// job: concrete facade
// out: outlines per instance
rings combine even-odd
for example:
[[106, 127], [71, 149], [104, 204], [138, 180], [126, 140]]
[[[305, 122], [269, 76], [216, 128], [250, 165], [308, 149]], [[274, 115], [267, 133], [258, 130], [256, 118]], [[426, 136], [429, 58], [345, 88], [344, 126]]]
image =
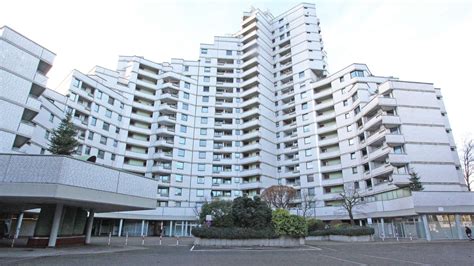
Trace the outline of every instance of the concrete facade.
[[[339, 194], [344, 188], [357, 190], [364, 198], [364, 204], [356, 210], [355, 217], [370, 225], [372, 219], [383, 224], [383, 218], [410, 217], [429, 212], [434, 215], [447, 213], [431, 203], [438, 195], [434, 192], [450, 193], [452, 202], [470, 200], [463, 180], [456, 148], [440, 91], [430, 83], [405, 81], [392, 77], [373, 75], [365, 64], [353, 64], [330, 75], [327, 70], [327, 58], [314, 4], [301, 4], [276, 17], [257, 8], [243, 14], [241, 30], [230, 37], [216, 37], [213, 44], [201, 44], [199, 61], [173, 59], [168, 63], [159, 63], [135, 56], [120, 56], [116, 71], [97, 66], [88, 74], [75, 71], [60, 86], [69, 93], [65, 96], [46, 88], [41, 97], [41, 111], [34, 118], [35, 127], [29, 142], [18, 149], [25, 153], [46, 154], [50, 132], [67, 112], [71, 113], [78, 130], [78, 156], [97, 155], [97, 163], [122, 169], [157, 180], [156, 194], [157, 210], [96, 214], [100, 221], [98, 233], [112, 232], [117, 235], [128, 232], [152, 234], [160, 230], [163, 221], [166, 235], [182, 234], [187, 236], [195, 223], [198, 209], [206, 201], [258, 195], [267, 187], [277, 184], [293, 186], [299, 192], [292, 211], [327, 220], [348, 218], [341, 206]], [[409, 172], [417, 172], [425, 189], [418, 197], [407, 188]], [[472, 202], [456, 206], [458, 213], [471, 214]], [[11, 149], [8, 143], [2, 149]]]

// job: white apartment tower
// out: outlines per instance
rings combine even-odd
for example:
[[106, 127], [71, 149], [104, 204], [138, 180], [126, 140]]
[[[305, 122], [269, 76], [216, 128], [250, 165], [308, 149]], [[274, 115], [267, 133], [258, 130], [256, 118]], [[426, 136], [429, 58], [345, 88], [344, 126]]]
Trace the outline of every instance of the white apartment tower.
[[[138, 56], [120, 56], [116, 71], [97, 66], [88, 75], [75, 70], [61, 86], [70, 93], [65, 96], [48, 89], [41, 96], [41, 112], [33, 120], [37, 125], [29, 143], [20, 149], [29, 153], [47, 153], [49, 133], [67, 112], [73, 115], [80, 143], [77, 154], [83, 156], [96, 155], [98, 163], [123, 169], [158, 180], [157, 210], [100, 214], [95, 234], [157, 234], [163, 221], [166, 235], [189, 235], [192, 227], [196, 225], [196, 212], [205, 201], [258, 195], [267, 187], [277, 184], [289, 185], [298, 190], [299, 197], [294, 203], [294, 212], [300, 213], [309, 205], [308, 214], [324, 220], [347, 219], [339, 194], [345, 188], [355, 189], [364, 197], [364, 203], [355, 213], [360, 222], [375, 225], [379, 235], [411, 234], [430, 239], [431, 235], [423, 229], [422, 222], [456, 224], [473, 219], [472, 195], [466, 191], [453, 138], [440, 91], [430, 83], [403, 81], [393, 77], [373, 76], [365, 64], [353, 64], [330, 75], [327, 70], [326, 54], [314, 5], [303, 3], [276, 17], [256, 9], [244, 13], [241, 30], [230, 37], [215, 37], [214, 44], [201, 44], [199, 61], [172, 59], [170, 63], [157, 63]], [[407, 188], [409, 172], [418, 172], [425, 190], [414, 194]], [[13, 145], [2, 143], [3, 152]], [[49, 57], [40, 62], [51, 64]], [[0, 132], [7, 126], [0, 123]], [[453, 205], [446, 203], [446, 196]]]

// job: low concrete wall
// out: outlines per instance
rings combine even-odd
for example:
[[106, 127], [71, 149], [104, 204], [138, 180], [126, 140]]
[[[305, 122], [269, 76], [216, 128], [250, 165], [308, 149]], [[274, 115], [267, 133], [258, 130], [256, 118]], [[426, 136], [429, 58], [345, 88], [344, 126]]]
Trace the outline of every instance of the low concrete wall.
[[330, 235], [328, 236], [310, 236], [306, 237], [306, 240], [315, 241], [331, 241], [350, 242], [367, 242], [374, 241], [373, 236], [374, 235], [354, 236], [334, 235]]
[[293, 238], [281, 237], [274, 239], [213, 239], [195, 238], [194, 245], [205, 246], [212, 246], [227, 247], [225, 246], [234, 247], [243, 247], [260, 246], [271, 247], [275, 246], [284, 247], [289, 247], [305, 245], [305, 238]]

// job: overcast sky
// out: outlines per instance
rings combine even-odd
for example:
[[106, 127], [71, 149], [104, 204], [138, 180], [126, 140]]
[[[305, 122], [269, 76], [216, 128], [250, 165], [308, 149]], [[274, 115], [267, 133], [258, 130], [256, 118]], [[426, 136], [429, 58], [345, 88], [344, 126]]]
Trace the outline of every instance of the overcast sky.
[[[116, 0], [112, 1], [88, 0], [77, 1], [31, 0], [11, 0], [2, 2], [1, 8], [0, 25], [7, 25], [56, 53], [54, 65], [49, 74], [49, 87], [56, 88], [73, 68], [87, 73], [93, 66], [98, 65], [114, 69], [119, 55], [139, 55], [157, 62], [168, 61], [172, 58], [198, 59], [199, 43], [212, 43], [213, 36], [231, 34], [239, 30], [242, 12], [254, 7], [270, 11], [276, 16], [301, 2], [290, 0], [253, 1], [249, 0], [229, 0], [163, 1], [141, 0], [128, 1]], [[469, 135], [474, 138], [473, 80], [474, 76], [472, 1], [463, 0], [429, 1], [415, 0], [370, 1], [358, 0], [346, 1], [324, 0], [307, 2], [316, 3], [316, 11], [321, 22], [322, 36], [328, 56], [329, 70], [332, 73], [354, 62], [366, 63], [374, 75], [396, 76], [403, 80], [430, 82], [441, 88], [451, 124], [457, 142]]]

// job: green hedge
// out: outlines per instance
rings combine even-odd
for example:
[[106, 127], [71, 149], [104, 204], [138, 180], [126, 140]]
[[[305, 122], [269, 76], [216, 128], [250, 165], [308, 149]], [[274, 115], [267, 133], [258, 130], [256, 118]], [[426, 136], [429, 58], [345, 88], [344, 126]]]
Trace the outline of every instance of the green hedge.
[[321, 230], [325, 229], [326, 225], [322, 220], [312, 218], [308, 218], [307, 221], [308, 231], [312, 231]]
[[211, 228], [203, 227], [197, 227], [192, 229], [192, 233], [195, 237], [213, 239], [269, 239], [278, 238], [278, 234], [274, 230], [270, 228], [259, 229], [257, 230], [249, 228], [245, 228], [231, 227], [227, 228], [209, 227]]
[[305, 218], [300, 216], [295, 215], [291, 215], [288, 210], [278, 209], [272, 212], [272, 223], [276, 233], [283, 236], [298, 237], [302, 237], [306, 236], [308, 232], [307, 225]]
[[374, 230], [374, 229], [369, 227], [365, 227], [353, 226], [355, 227], [334, 228], [327, 229], [323, 230], [316, 230], [309, 233], [310, 236], [320, 236], [335, 235], [354, 236], [373, 235], [375, 231]]

